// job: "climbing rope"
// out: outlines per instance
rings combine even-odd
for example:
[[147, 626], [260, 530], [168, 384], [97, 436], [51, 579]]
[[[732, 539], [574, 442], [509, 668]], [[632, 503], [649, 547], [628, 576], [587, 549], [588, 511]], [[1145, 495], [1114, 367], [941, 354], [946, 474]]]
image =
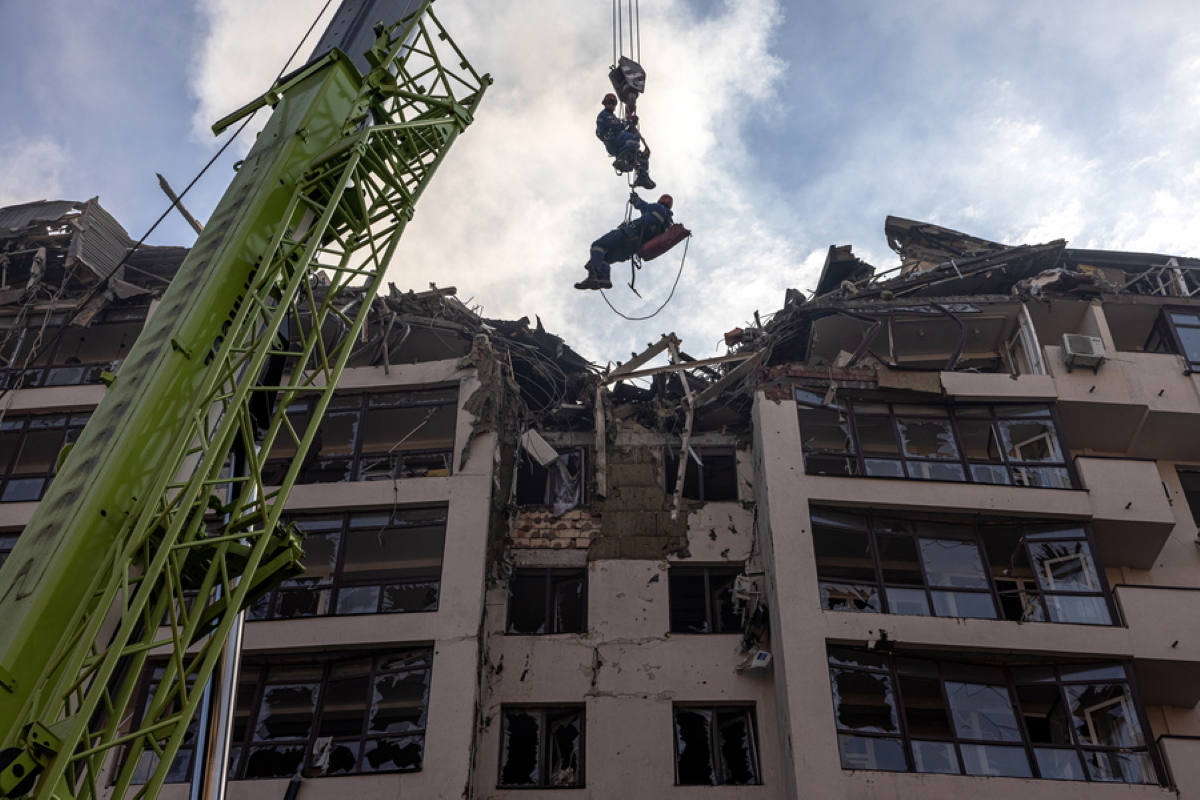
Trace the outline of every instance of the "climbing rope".
[[650, 319], [656, 316], [665, 308], [672, 298], [679, 282], [686, 259], [691, 237], [689, 235], [685, 242], [685, 249], [681, 259], [680, 266], [668, 296], [658, 308], [649, 315], [637, 317], [632, 317], [625, 314], [616, 309], [608, 299], [604, 290], [600, 290], [601, 295], [611, 310], [619, 316], [628, 321], [641, 321]]

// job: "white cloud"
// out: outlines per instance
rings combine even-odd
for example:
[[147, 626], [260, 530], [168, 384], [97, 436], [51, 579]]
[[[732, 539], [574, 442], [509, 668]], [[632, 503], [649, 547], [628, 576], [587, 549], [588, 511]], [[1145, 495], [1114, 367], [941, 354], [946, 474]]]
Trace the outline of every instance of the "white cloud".
[[69, 152], [52, 139], [8, 141], [0, 155], [0, 175], [5, 176], [0, 183], [0, 206], [24, 203], [42, 199], [60, 199], [63, 173], [69, 159]]

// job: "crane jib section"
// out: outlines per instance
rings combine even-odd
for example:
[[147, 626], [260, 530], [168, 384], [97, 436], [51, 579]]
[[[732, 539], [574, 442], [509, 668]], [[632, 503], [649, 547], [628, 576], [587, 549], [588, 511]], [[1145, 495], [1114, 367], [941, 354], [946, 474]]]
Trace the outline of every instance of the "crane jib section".
[[[263, 483], [263, 461], [272, 448], [308, 453], [318, 426], [297, 430], [288, 419], [288, 406], [310, 402], [321, 415], [329, 401], [414, 205], [458, 134], [469, 124], [490, 78], [476, 74], [429, 9], [427, 0], [416, 13], [381, 31], [367, 59], [375, 68], [365, 76], [336, 49], [289, 78], [264, 96], [274, 112], [214, 213], [0, 573], [0, 797], [155, 797], [167, 774], [238, 611], [300, 567], [302, 540], [278, 521], [301, 464], [298, 457], [279, 486]], [[136, 721], [128, 712], [152, 651], [162, 677], [152, 701]]]

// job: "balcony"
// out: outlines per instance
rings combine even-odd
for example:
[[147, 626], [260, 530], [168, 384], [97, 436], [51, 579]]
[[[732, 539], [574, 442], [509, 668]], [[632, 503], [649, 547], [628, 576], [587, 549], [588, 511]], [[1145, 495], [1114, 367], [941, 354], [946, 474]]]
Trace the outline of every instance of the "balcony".
[[1141, 585], [1117, 585], [1113, 591], [1126, 621], [1143, 702], [1147, 705], [1162, 705], [1190, 708], [1200, 701], [1200, 641], [1188, 636], [1200, 614], [1200, 588], [1160, 587]]
[[1143, 569], [1151, 568], [1177, 523], [1164, 490], [1155, 462], [1126, 459], [1110, 459], [1077, 457], [1074, 463], [1084, 488], [1088, 490], [1091, 503], [1091, 523], [1101, 562], [1110, 567], [1125, 566]]

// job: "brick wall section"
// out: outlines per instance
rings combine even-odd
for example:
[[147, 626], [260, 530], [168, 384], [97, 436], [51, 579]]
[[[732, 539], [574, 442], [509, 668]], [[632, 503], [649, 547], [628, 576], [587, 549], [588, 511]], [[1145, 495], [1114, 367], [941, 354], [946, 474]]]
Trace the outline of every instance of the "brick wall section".
[[633, 559], [663, 559], [667, 554], [687, 549], [686, 508], [682, 509], [676, 521], [670, 519], [670, 498], [665, 495], [662, 485], [661, 448], [642, 446], [611, 446], [608, 452], [608, 495], [602, 504], [603, 525], [589, 552], [590, 559], [628, 558]]
[[549, 508], [541, 507], [520, 512], [513, 525], [510, 542], [514, 548], [541, 549], [589, 548], [600, 529], [600, 519], [585, 509], [572, 509], [560, 517], [555, 517]]

